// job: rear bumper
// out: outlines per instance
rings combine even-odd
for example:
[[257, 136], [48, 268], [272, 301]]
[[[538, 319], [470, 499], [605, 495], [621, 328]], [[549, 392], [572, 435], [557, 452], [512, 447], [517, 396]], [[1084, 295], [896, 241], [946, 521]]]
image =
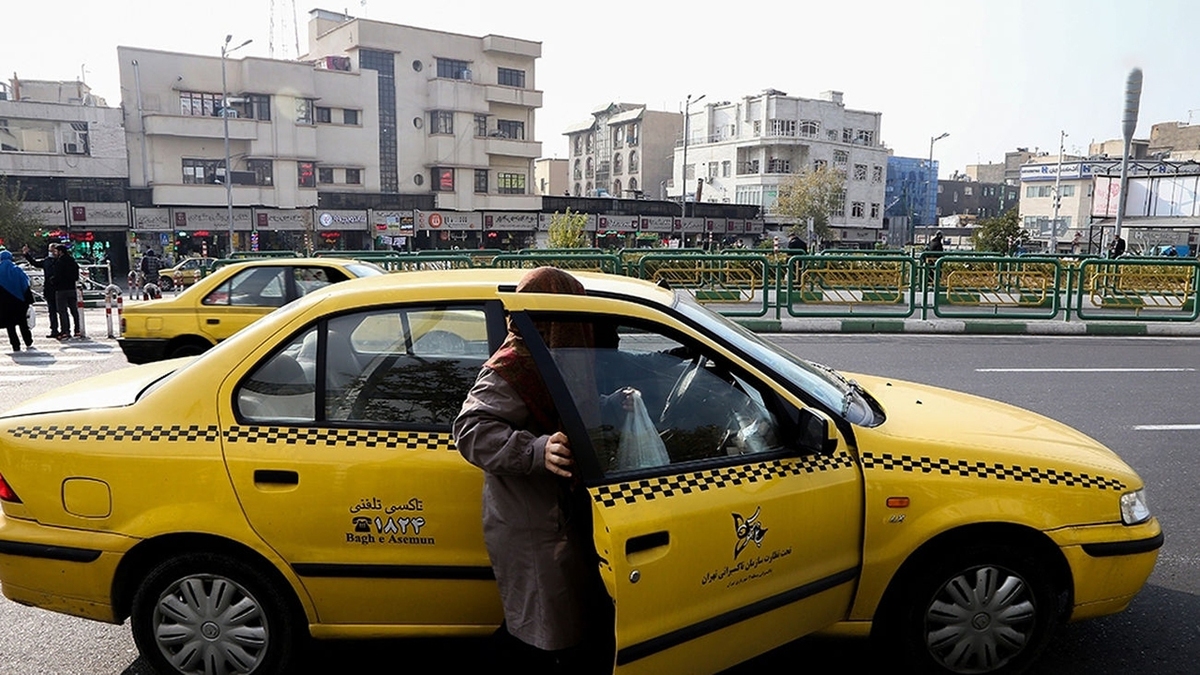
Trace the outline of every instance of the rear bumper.
[[111, 594], [117, 567], [124, 554], [136, 543], [135, 539], [118, 535], [45, 526], [34, 522], [0, 516], [0, 581], [4, 596], [17, 603], [98, 621], [116, 623]]
[[130, 364], [143, 364], [165, 359], [168, 340], [159, 338], [119, 338], [118, 343]]

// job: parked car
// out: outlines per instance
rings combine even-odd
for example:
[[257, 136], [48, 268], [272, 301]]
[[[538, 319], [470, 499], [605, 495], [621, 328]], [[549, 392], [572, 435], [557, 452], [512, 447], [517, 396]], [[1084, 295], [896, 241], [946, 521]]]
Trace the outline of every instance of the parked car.
[[119, 344], [130, 363], [139, 364], [161, 359], [199, 354], [262, 316], [315, 289], [352, 278], [384, 274], [384, 270], [373, 263], [337, 258], [267, 258], [229, 264], [220, 267], [175, 297], [128, 304], [123, 308]]
[[[12, 601], [105, 622], [130, 621], [137, 647], [159, 673], [283, 672], [302, 639], [487, 635], [503, 617], [480, 525], [482, 474], [456, 452], [450, 426], [480, 369], [513, 324], [520, 330], [559, 411], [590, 501], [599, 574], [615, 605], [615, 672], [695, 673], [719, 671], [816, 630], [874, 635], [895, 670], [959, 673], [1015, 673], [1034, 660], [1062, 622], [1122, 612], [1154, 568], [1163, 533], [1146, 505], [1143, 480], [1110, 449], [1059, 422], [997, 401], [885, 377], [841, 373], [795, 356], [696, 304], [689, 295], [625, 277], [580, 273], [588, 296], [514, 293], [521, 270], [477, 269], [380, 275], [336, 284], [289, 303], [200, 355], [132, 367], [29, 400], [0, 419], [0, 585]], [[626, 469], [618, 423], [591, 415], [597, 393], [636, 387], [663, 442], [667, 458]], [[547, 318], [586, 323], [598, 346], [563, 356], [547, 348], [535, 326]], [[237, 274], [276, 268], [245, 267], [186, 293], [235, 295]]]
[[208, 257], [187, 257], [173, 267], [166, 268], [160, 271], [158, 283], [160, 290], [165, 291], [186, 288], [192, 285], [206, 274], [211, 271], [217, 259]]

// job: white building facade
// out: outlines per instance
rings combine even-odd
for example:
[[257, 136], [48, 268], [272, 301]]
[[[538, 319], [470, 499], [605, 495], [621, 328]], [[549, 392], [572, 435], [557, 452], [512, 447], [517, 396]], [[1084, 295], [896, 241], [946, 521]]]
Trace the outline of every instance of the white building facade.
[[592, 112], [591, 120], [573, 126], [565, 131], [569, 147], [569, 189], [571, 195], [585, 197], [646, 198], [665, 199], [664, 188], [670, 180], [672, 169], [672, 149], [681, 132], [683, 115], [676, 113], [650, 110], [643, 104], [612, 103]]
[[[678, 198], [686, 191], [688, 200], [693, 200], [699, 192], [701, 201], [761, 205], [768, 230], [781, 230], [792, 224], [774, 210], [780, 186], [809, 169], [825, 166], [846, 172], [844, 204], [829, 217], [835, 240], [849, 244], [871, 244], [882, 239], [887, 151], [880, 138], [881, 113], [846, 109], [841, 92], [825, 92], [820, 99], [793, 97], [774, 89], [733, 102], [706, 103], [689, 111], [686, 142], [677, 143], [670, 193]], [[686, 146], [687, 162], [683, 161]]]

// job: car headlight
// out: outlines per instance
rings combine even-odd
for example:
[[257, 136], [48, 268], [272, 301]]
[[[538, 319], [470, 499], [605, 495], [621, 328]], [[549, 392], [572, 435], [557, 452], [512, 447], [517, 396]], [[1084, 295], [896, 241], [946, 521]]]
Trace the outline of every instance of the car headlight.
[[1151, 513], [1145, 497], [1144, 490], [1137, 490], [1137, 491], [1124, 494], [1120, 496], [1120, 506], [1123, 524], [1132, 525], [1146, 521], [1151, 517]]

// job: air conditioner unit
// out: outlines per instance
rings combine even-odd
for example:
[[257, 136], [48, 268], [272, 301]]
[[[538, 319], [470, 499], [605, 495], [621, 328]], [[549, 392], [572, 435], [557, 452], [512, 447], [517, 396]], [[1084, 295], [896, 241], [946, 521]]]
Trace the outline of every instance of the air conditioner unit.
[[76, 143], [65, 143], [64, 146], [64, 152], [67, 154], [82, 154], [81, 147]]
[[462, 72], [462, 79], [466, 81], [472, 81], [473, 77], [472, 71], [469, 69], [464, 69]]

